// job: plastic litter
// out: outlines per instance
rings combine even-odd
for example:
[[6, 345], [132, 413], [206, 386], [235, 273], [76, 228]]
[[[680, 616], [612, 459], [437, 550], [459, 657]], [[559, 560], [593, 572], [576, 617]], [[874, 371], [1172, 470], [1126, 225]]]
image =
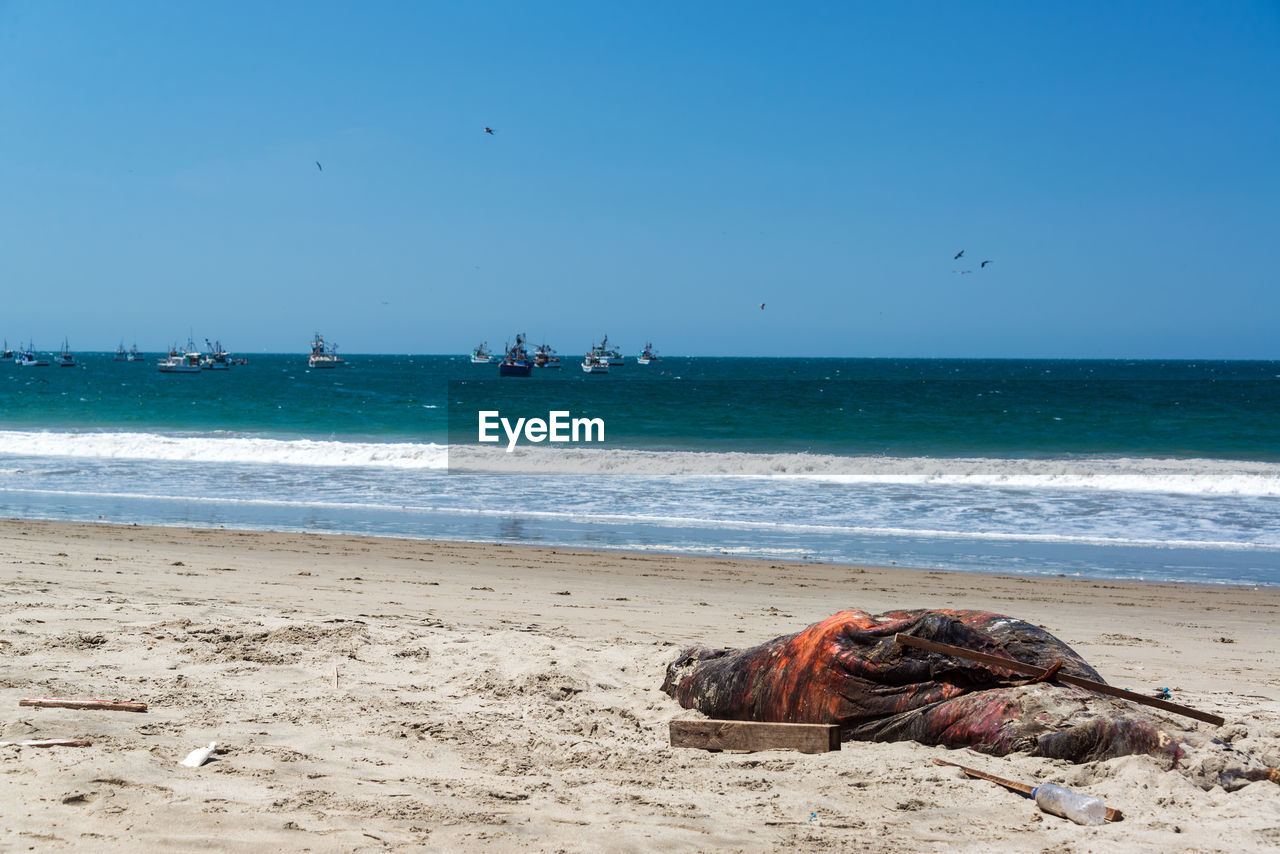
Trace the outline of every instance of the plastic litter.
[[1098, 798], [1075, 792], [1063, 787], [1046, 783], [1033, 788], [1031, 795], [1041, 810], [1063, 817], [1082, 825], [1102, 825], [1106, 819], [1106, 808], [1103, 802]]
[[191, 751], [187, 756], [180, 764], [184, 766], [195, 768], [199, 767], [206, 763], [216, 749], [217, 742], [211, 742], [208, 746]]

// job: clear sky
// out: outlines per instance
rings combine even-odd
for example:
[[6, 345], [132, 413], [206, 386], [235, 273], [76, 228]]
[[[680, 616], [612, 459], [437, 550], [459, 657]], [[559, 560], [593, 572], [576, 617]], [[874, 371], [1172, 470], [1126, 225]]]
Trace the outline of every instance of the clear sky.
[[1280, 358], [1280, 3], [1270, 2], [598, 2], [73, 2], [0, 0], [0, 336], [54, 350], [66, 335], [75, 350], [111, 349], [122, 340], [154, 352], [177, 340], [219, 338], [236, 353], [303, 351], [317, 329], [348, 352], [463, 353], [484, 339], [496, 347], [519, 331], [573, 355], [604, 334], [632, 355], [649, 339], [664, 354], [725, 355]]

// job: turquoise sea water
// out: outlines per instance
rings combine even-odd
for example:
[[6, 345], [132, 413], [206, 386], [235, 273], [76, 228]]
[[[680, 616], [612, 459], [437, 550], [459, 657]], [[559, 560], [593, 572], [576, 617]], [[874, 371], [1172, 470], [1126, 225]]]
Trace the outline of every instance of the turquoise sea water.
[[[966, 569], [1275, 584], [1280, 576], [1280, 362], [1213, 362], [669, 358], [646, 367], [629, 362], [604, 376], [584, 375], [573, 356], [528, 378], [497, 378], [497, 368], [446, 356], [350, 356], [339, 370], [309, 370], [302, 355], [259, 355], [227, 372], [160, 374], [153, 362], [114, 362], [109, 354], [79, 354], [77, 368], [0, 366], [0, 515], [311, 530], [881, 563]], [[560, 410], [604, 422], [603, 444], [520, 444], [512, 454], [476, 442], [479, 409], [527, 419]]]

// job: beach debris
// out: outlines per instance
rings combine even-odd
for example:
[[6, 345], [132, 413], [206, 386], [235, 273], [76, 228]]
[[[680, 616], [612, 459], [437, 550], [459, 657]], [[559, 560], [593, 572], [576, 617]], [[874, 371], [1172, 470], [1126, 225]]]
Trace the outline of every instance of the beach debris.
[[[1229, 792], [1256, 780], [1280, 780], [1280, 775], [1265, 760], [1241, 750], [1226, 751], [1204, 732], [1176, 729], [1173, 722], [1131, 705], [1135, 696], [1112, 688], [1128, 701], [1064, 682], [1069, 677], [1106, 686], [1099, 674], [1074, 650], [1042, 628], [1006, 615], [972, 610], [900, 610], [875, 615], [851, 608], [794, 633], [745, 649], [688, 648], [669, 664], [662, 688], [682, 706], [716, 719], [765, 722], [837, 724], [842, 740], [897, 741], [970, 748], [996, 756], [1018, 752], [1082, 763], [1144, 753], [1207, 789], [1219, 784]], [[902, 635], [964, 649], [966, 656], [943, 654], [898, 641]], [[995, 657], [998, 666], [973, 659], [973, 651]], [[1145, 701], [1163, 710], [1172, 703], [1148, 696]], [[1050, 674], [1053, 681], [1035, 681]]]
[[217, 746], [217, 742], [210, 742], [207, 747], [198, 748], [190, 752], [180, 763], [181, 765], [194, 768], [197, 768], [209, 761]]
[[20, 700], [18, 705], [40, 708], [94, 709], [101, 710], [143, 712], [148, 711], [146, 702], [111, 700], [71, 698], [28, 698]]
[[62, 746], [73, 747], [84, 747], [91, 746], [92, 742], [86, 739], [31, 739], [20, 741], [0, 741], [0, 746], [21, 746], [45, 748]]
[[962, 658], [966, 658], [1029, 675], [1038, 681], [1058, 681], [1150, 706], [1220, 726], [1225, 722], [1223, 717], [1170, 702], [1163, 702], [1169, 697], [1169, 689], [1160, 689], [1164, 693], [1153, 697], [1114, 687], [1100, 681], [1085, 679], [1056, 673], [1062, 662], [1054, 663], [1048, 669], [1022, 663], [1005, 656], [997, 656], [907, 635], [896, 635], [895, 640], [900, 643], [931, 651]]
[[840, 750], [840, 735], [838, 726], [831, 724], [777, 723], [724, 720], [671, 720], [669, 726], [671, 747], [700, 749], [714, 751], [756, 751], [778, 749], [789, 749], [804, 753], [820, 753]]
[[[986, 780], [997, 784], [1011, 790], [1034, 798], [1037, 787], [1024, 783], [1001, 777], [957, 763], [937, 758], [933, 758], [934, 765], [957, 767], [970, 777]], [[1118, 821], [1123, 819], [1123, 814], [1119, 810], [1104, 806], [1104, 818], [1108, 821]]]
[[1106, 822], [1106, 808], [1099, 798], [1082, 794], [1060, 786], [1046, 783], [1033, 788], [1031, 795], [1042, 811], [1063, 817], [1082, 825], [1100, 825]]

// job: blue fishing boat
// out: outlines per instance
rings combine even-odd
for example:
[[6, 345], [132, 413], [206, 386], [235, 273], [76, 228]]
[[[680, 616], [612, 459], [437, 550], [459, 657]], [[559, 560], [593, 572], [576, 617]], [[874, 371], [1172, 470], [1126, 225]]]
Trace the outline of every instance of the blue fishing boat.
[[531, 376], [533, 363], [524, 346], [524, 334], [517, 334], [515, 345], [507, 348], [505, 356], [499, 366], [499, 376], [524, 377]]

